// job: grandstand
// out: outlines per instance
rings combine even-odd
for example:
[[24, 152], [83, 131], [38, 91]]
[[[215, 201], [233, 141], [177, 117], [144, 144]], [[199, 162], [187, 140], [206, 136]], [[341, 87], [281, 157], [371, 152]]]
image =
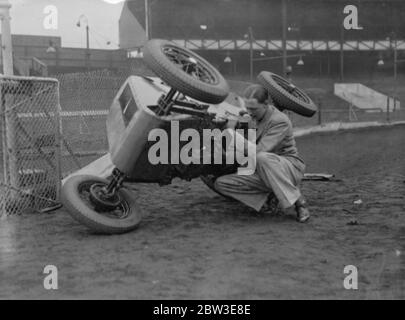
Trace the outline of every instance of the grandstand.
[[[282, 49], [283, 29], [282, 0], [156, 0], [152, 1], [138, 0], [128, 0], [124, 7], [120, 21], [120, 44], [122, 49], [135, 50], [142, 46], [145, 40], [146, 28], [150, 38], [172, 39], [204, 55], [224, 73], [230, 75], [249, 74], [249, 44], [248, 28], [252, 27], [253, 34], [252, 43], [255, 58], [279, 56]], [[349, 3], [357, 6], [362, 30], [345, 30], [341, 27], [344, 16], [343, 9], [348, 3], [342, 0], [285, 0], [286, 10], [286, 45], [289, 55], [301, 55], [305, 65], [297, 65], [298, 57], [288, 58], [288, 64], [294, 66], [294, 75], [340, 77], [350, 77], [357, 76], [370, 78], [372, 74], [391, 75], [394, 62], [393, 51], [397, 51], [397, 60], [404, 58], [405, 42], [405, 1], [397, 0], [354, 0]], [[258, 70], [269, 69], [282, 74], [282, 65], [278, 59], [268, 60], [261, 59], [254, 64], [255, 74]], [[404, 72], [405, 64], [397, 62], [398, 72]], [[382, 58], [385, 65], [377, 65]], [[149, 4], [146, 11], [144, 3]]]

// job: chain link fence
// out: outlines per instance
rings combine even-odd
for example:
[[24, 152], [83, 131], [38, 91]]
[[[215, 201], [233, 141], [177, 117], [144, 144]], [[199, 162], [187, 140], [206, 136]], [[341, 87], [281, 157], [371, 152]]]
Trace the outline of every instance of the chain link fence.
[[108, 146], [106, 128], [106, 122], [108, 111], [117, 92], [127, 78], [127, 74], [119, 74], [106, 70], [95, 71], [82, 73], [62, 74], [56, 76], [60, 84], [60, 91], [62, 139], [62, 156], [61, 160], [62, 176], [64, 177], [88, 164], [107, 152], [108, 152]]
[[0, 128], [1, 132], [0, 159], [0, 215], [21, 213], [28, 209], [32, 211], [42, 211], [57, 206], [59, 202], [60, 181], [66, 176], [93, 161], [108, 151], [106, 128], [106, 120], [110, 106], [118, 90], [127, 78], [127, 74], [118, 74], [105, 70], [80, 73], [62, 74], [53, 79], [22, 77], [0, 77]]
[[[118, 74], [107, 70], [102, 70], [82, 73], [64, 74], [56, 76], [60, 83], [62, 138], [62, 173], [64, 177], [95, 160], [108, 151], [108, 145], [106, 127], [106, 120], [110, 106], [117, 92], [130, 74], [143, 75], [151, 75], [150, 71], [137, 64], [134, 70]], [[334, 96], [333, 92], [329, 92], [324, 89], [318, 89], [308, 92], [313, 100], [320, 108], [318, 113], [313, 118], [306, 118], [290, 112], [288, 113], [295, 127], [305, 127], [325, 124], [332, 122], [381, 122], [405, 120], [405, 112], [403, 108], [388, 112], [384, 110], [377, 112], [370, 112], [359, 109]], [[241, 95], [250, 82], [238, 81], [229, 81], [232, 91]]]
[[60, 148], [59, 89], [57, 80], [52, 79], [25, 77], [10, 77], [0, 76], [0, 128], [1, 132], [0, 161], [0, 215], [21, 213], [26, 209], [37, 211], [42, 211], [58, 204], [61, 177], [60, 158]]
[[[138, 74], [140, 72], [116, 73], [106, 70], [88, 72], [56, 75], [56, 79], [12, 77], [0, 77], [0, 128], [1, 132], [0, 175], [0, 216], [5, 213], [11, 214], [20, 212], [27, 208], [40, 211], [56, 205], [59, 200], [60, 180], [108, 152], [106, 121], [111, 104], [117, 92], [131, 73]], [[389, 112], [368, 112], [355, 108], [325, 92], [312, 92], [312, 98], [320, 107], [320, 112], [312, 118], [305, 118], [292, 113], [288, 113], [295, 127], [313, 126], [330, 122], [347, 122], [376, 121], [380, 122], [405, 120], [405, 113], [403, 108]], [[232, 91], [241, 94], [248, 83], [239, 81], [230, 81]]]

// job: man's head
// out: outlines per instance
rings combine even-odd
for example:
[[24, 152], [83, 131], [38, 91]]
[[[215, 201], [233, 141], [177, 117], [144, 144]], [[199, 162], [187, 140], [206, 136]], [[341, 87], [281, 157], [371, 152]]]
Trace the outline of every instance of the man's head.
[[251, 85], [246, 88], [243, 94], [245, 104], [248, 112], [254, 120], [261, 120], [264, 116], [268, 108], [268, 104], [272, 102], [270, 98], [267, 90], [263, 86], [259, 85]]

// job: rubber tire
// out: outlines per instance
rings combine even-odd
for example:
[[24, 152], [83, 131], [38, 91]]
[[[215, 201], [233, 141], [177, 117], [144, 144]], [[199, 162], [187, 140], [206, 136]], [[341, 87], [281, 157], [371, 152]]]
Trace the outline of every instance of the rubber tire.
[[128, 217], [121, 219], [111, 219], [101, 215], [87, 206], [80, 197], [78, 190], [79, 185], [85, 182], [106, 183], [108, 184], [108, 180], [93, 176], [85, 175], [81, 175], [79, 176], [74, 176], [67, 180], [63, 186], [61, 192], [62, 203], [74, 219], [83, 224], [96, 233], [107, 234], [122, 234], [134, 230], [139, 224], [142, 218], [142, 213], [135, 200], [133, 195], [127, 190], [122, 188], [118, 191], [123, 198], [127, 201], [130, 209]]
[[[211, 104], [220, 104], [226, 99], [229, 94], [230, 90], [228, 83], [218, 70], [203, 58], [192, 51], [177, 45], [170, 41], [157, 39], [153, 39], [147, 42], [143, 50], [144, 58], [143, 58], [148, 67], [158, 75], [165, 82], [171, 87], [184, 94], [199, 101]], [[198, 80], [189, 75], [169, 60], [163, 52], [162, 47], [169, 45], [180, 49], [184, 51], [202, 64], [214, 75], [217, 80], [217, 84], [209, 84]]]
[[257, 79], [259, 83], [269, 91], [270, 95], [274, 102], [284, 108], [306, 117], [312, 117], [316, 113], [318, 108], [309, 96], [301, 89], [297, 88], [300, 92], [308, 101], [306, 102], [297, 98], [287, 91], [274, 80], [273, 77], [278, 77], [283, 79], [286, 81], [283, 77], [273, 73], [264, 71], [258, 75]]

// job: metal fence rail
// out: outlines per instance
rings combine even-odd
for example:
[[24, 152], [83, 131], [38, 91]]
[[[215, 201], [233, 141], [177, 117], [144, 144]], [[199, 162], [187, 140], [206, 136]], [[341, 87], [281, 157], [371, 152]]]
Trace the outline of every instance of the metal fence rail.
[[385, 112], [381, 110], [376, 112], [370, 112], [356, 108], [350, 107], [349, 105], [344, 108], [342, 107], [338, 108], [331, 106], [323, 107], [319, 109], [316, 115], [311, 118], [306, 118], [290, 112], [289, 115], [294, 127], [306, 127], [324, 124], [334, 122], [386, 122], [405, 121], [405, 110], [401, 109], [389, 112]]
[[1, 157], [0, 164], [0, 215], [20, 213], [25, 209], [40, 211], [58, 204], [61, 175], [60, 160], [60, 149], [59, 90], [58, 81], [53, 79], [26, 77], [10, 77], [0, 76], [0, 125], [1, 133], [0, 138], [1, 142], [0, 153]]

